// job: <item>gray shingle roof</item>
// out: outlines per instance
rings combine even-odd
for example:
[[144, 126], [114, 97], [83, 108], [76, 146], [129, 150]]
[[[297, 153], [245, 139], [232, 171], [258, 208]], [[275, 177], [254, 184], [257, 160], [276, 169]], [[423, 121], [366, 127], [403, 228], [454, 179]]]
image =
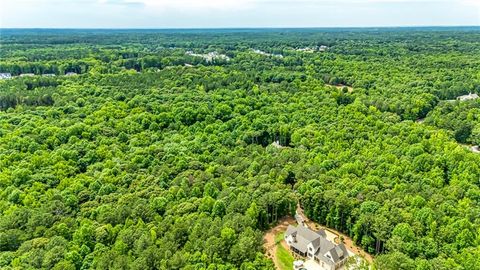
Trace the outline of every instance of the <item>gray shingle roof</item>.
[[321, 235], [322, 237], [326, 238], [326, 233], [324, 229], [321, 229], [317, 231], [317, 234]]
[[[332, 265], [343, 260], [348, 257], [348, 253], [344, 244], [336, 245], [328, 240], [326, 238], [326, 233], [323, 229], [316, 232], [311, 230], [310, 229], [300, 225], [296, 227], [289, 225], [285, 233], [286, 236], [293, 235], [296, 241], [292, 242], [291, 246], [303, 253], [307, 253], [308, 245], [311, 243], [313, 246], [315, 251], [314, 256], [318, 259], [328, 264], [328, 265]], [[329, 253], [331, 257], [325, 257]]]
[[331, 252], [332, 255], [335, 254], [334, 262], [337, 262], [342, 260], [348, 257], [349, 256], [345, 246], [343, 243], [336, 246], [335, 247]]
[[297, 232], [297, 228], [291, 225], [290, 224], [287, 228], [286, 232], [285, 233], [286, 236], [291, 235]]

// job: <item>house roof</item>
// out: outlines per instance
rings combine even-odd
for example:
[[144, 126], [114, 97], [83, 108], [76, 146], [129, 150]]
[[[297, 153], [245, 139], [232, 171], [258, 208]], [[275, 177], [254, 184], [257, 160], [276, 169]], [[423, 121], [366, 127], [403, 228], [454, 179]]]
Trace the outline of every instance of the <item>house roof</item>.
[[465, 95], [457, 97], [458, 100], [463, 100], [476, 99], [480, 97], [475, 93], [471, 94], [473, 93], [469, 93], [468, 95]]
[[324, 253], [334, 247], [334, 244], [329, 241], [325, 238], [325, 232], [323, 231], [315, 232], [306, 227], [300, 225], [296, 227], [289, 225], [286, 231], [285, 235], [291, 235], [295, 237], [296, 242], [295, 240], [292, 244], [293, 247], [302, 252], [306, 252], [309, 244], [311, 243], [316, 251], [320, 251]]
[[[314, 256], [320, 260], [330, 265], [332, 265], [343, 260], [348, 257], [348, 253], [344, 244], [337, 245], [333, 243], [326, 239], [326, 233], [323, 229], [316, 232], [311, 230], [310, 229], [300, 225], [296, 227], [289, 225], [285, 233], [286, 236], [292, 235], [296, 241], [291, 242], [291, 246], [303, 253], [306, 253], [308, 249], [308, 245], [312, 243], [314, 250]], [[328, 253], [330, 257], [326, 257]]]
[[315, 253], [315, 257], [317, 257], [319, 259], [328, 263], [330, 263], [333, 261], [332, 260], [325, 257], [325, 254], [335, 248], [335, 244], [329, 241], [325, 238], [323, 237], [319, 237], [319, 243], [317, 251]]
[[291, 225], [290, 224], [287, 228], [286, 232], [285, 233], [286, 236], [291, 235], [297, 232], [297, 228]]
[[315, 240], [321, 236], [317, 233], [304, 226], [297, 226], [297, 233], [310, 242], [314, 241]]
[[326, 238], [326, 233], [324, 229], [321, 229], [317, 231], [317, 234], [321, 235], [322, 237]]
[[295, 239], [291, 244], [294, 248], [302, 252], [302, 253], [306, 253], [308, 248], [308, 244], [309, 244], [319, 238], [321, 236], [316, 233], [301, 225], [296, 227], [289, 225], [287, 228], [285, 235], [288, 235], [286, 236], [292, 235]]
[[344, 259], [349, 256], [345, 246], [343, 243], [336, 246], [331, 250], [330, 249], [330, 253], [332, 256], [332, 260], [336, 263]]

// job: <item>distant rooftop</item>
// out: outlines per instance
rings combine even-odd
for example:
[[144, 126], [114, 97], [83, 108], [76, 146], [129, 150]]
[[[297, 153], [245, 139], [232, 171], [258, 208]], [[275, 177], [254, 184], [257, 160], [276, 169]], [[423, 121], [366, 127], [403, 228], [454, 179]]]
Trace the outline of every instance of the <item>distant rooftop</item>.
[[467, 95], [465, 95], [457, 97], [457, 100], [463, 101], [476, 99], [480, 97], [475, 93], [470, 93]]

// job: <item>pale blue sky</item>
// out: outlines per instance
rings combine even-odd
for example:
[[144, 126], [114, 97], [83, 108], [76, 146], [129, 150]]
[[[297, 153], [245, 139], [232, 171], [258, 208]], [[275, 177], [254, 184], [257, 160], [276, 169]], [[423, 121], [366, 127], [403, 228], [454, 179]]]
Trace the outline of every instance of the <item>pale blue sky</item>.
[[193, 28], [250, 27], [334, 27], [363, 26], [416, 26], [445, 25], [480, 25], [480, 0], [300, 0], [296, 1], [278, 0], [0, 0], [0, 27], [59, 28]]

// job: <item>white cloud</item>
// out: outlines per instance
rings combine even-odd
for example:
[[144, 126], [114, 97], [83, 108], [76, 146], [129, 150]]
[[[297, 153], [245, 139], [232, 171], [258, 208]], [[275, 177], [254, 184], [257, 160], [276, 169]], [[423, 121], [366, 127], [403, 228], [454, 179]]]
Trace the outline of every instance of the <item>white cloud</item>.
[[105, 4], [142, 4], [149, 8], [153, 8], [161, 10], [195, 10], [209, 9], [213, 10], [220, 9], [242, 9], [252, 7], [257, 3], [263, 1], [249, 0], [98, 0], [98, 3]]
[[[279, 5], [295, 7], [302, 6], [311, 6], [334, 5], [340, 6], [347, 5], [359, 5], [366, 6], [376, 4], [423, 4], [427, 5], [444, 4], [449, 4], [462, 6], [466, 5], [480, 7], [480, 0], [295, 0], [297, 1], [291, 0], [96, 0], [102, 3], [129, 4], [140, 3], [150, 8], [154, 8], [164, 10], [189, 10], [198, 9], [196, 10], [207, 9], [215, 10], [222, 9], [246, 9], [258, 7], [260, 6], [274, 8]], [[79, 1], [90, 1], [88, 0], [76, 0]], [[50, 1], [48, 0], [40, 0], [43, 1]]]
[[0, 0], [0, 27], [154, 27], [239, 27], [246, 26], [250, 27], [261, 26], [277, 27], [290, 26], [298, 27], [307, 26], [382, 26], [415, 25], [480, 25], [480, 0]]

